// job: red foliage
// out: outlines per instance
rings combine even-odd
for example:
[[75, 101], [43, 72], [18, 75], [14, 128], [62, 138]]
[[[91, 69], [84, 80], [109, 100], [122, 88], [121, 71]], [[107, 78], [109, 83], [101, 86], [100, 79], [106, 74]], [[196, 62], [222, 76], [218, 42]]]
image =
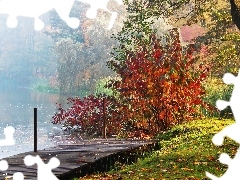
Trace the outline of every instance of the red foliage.
[[[204, 69], [205, 66], [199, 66], [198, 72], [194, 72], [193, 66], [195, 62], [195, 58], [193, 54], [193, 48], [191, 47], [184, 49], [180, 46], [179, 33], [172, 33], [173, 41], [169, 43], [166, 47], [162, 47], [154, 35], [151, 36], [152, 45], [149, 51], [143, 45], [136, 53], [132, 52], [128, 52], [126, 61], [121, 64], [112, 64], [117, 73], [121, 76], [121, 81], [112, 82], [111, 86], [120, 93], [120, 97], [117, 99], [113, 97], [105, 97], [106, 108], [107, 130], [108, 135], [114, 134], [118, 134], [120, 130], [124, 130], [129, 137], [138, 136], [141, 138], [149, 138], [148, 134], [153, 135], [162, 130], [166, 130], [168, 127], [192, 118], [196, 113], [196, 106], [203, 106], [208, 109], [212, 108], [201, 99], [205, 92], [201, 84], [201, 82], [207, 77], [208, 69]], [[61, 123], [70, 128], [77, 126], [82, 133], [92, 134], [96, 134], [100, 135], [102, 133], [103, 115], [103, 96], [98, 97], [91, 95], [83, 99], [75, 98], [69, 98], [68, 101], [72, 106], [66, 110], [59, 106], [59, 111], [53, 118], [53, 123]]]
[[114, 84], [114, 87], [119, 90], [121, 94], [121, 98], [125, 100], [128, 105], [128, 119], [131, 119], [139, 129], [146, 129], [153, 134], [166, 129], [172, 125], [192, 118], [196, 110], [196, 106], [201, 105], [209, 109], [209, 105], [202, 101], [202, 96], [205, 93], [201, 83], [206, 77], [208, 70], [206, 69], [199, 68], [200, 72], [193, 72], [193, 66], [195, 59], [193, 55], [193, 48], [189, 47], [184, 51], [181, 47], [178, 34], [174, 34], [173, 41], [168, 46], [168, 48], [163, 48], [153, 34], [152, 39], [152, 48], [150, 51], [145, 48], [140, 48], [137, 54], [132, 53], [128, 53], [124, 68], [115, 67], [117, 73], [121, 76], [122, 80]]
[[210, 53], [209, 52], [208, 46], [204, 45], [203, 45], [200, 50], [200, 54], [205, 57], [208, 57], [206, 56]]
[[[73, 126], [77, 126], [80, 133], [84, 133], [88, 135], [101, 135], [103, 127], [103, 97], [97, 97], [93, 95], [88, 96], [82, 99], [78, 98], [68, 98], [68, 104], [71, 104], [71, 107], [66, 110], [65, 111], [59, 103], [59, 110], [53, 117], [53, 124], [59, 123], [72, 130]], [[107, 126], [107, 134], [110, 135], [116, 134], [121, 128], [121, 122], [123, 118], [119, 112], [118, 104], [115, 98], [107, 96], [105, 99], [105, 110]]]

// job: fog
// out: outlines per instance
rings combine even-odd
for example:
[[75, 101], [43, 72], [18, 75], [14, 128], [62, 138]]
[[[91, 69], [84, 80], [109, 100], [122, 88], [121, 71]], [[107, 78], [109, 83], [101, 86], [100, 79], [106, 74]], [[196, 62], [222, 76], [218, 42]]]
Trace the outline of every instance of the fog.
[[8, 126], [13, 126], [17, 132], [14, 134], [17, 144], [13, 147], [1, 147], [1, 154], [0, 158], [26, 151], [33, 150], [33, 108], [38, 107], [38, 148], [43, 149], [61, 143], [70, 143], [71, 141], [53, 138], [62, 133], [61, 126], [54, 125], [50, 122], [52, 117], [57, 109], [56, 103], [64, 103], [67, 97], [84, 96], [95, 93], [97, 83], [101, 80], [114, 74], [106, 65], [106, 61], [111, 58], [110, 53], [112, 47], [116, 45], [116, 41], [110, 38], [111, 34], [123, 24], [119, 20], [111, 31], [106, 30], [110, 16], [101, 16], [101, 18], [91, 21], [85, 17], [86, 6], [80, 3], [75, 4], [69, 16], [80, 18], [80, 26], [76, 29], [70, 28], [58, 15], [55, 11], [51, 11], [44, 14], [39, 18], [45, 23], [45, 28], [39, 31], [34, 31], [34, 19], [26, 17], [17, 17], [18, 23], [17, 27], [13, 28], [7, 27], [6, 23], [8, 16], [0, 13], [0, 116], [0, 139], [4, 139], [3, 129]]

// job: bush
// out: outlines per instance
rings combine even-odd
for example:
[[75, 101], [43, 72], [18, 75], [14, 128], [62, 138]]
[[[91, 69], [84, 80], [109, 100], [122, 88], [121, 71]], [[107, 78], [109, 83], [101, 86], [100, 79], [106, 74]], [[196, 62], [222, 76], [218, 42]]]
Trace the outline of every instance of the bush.
[[68, 103], [71, 107], [66, 110], [62, 108], [61, 104], [59, 104], [59, 108], [57, 113], [53, 117], [52, 124], [62, 124], [66, 129], [78, 131], [81, 135], [92, 136], [99, 136], [102, 134], [104, 113], [103, 110], [103, 102], [105, 102], [105, 115], [107, 130], [107, 136], [115, 135], [121, 130], [122, 126], [122, 122], [124, 118], [121, 113], [120, 109], [121, 107], [118, 103], [115, 98], [111, 96], [107, 96], [103, 97], [102, 95], [94, 96], [93, 94], [81, 99], [77, 97], [78, 98], [68, 98]]
[[173, 30], [170, 32], [172, 39], [164, 48], [161, 44], [161, 41], [153, 34], [151, 38], [152, 44], [149, 48], [139, 44], [139, 48], [137, 52], [127, 52], [127, 57], [125, 62], [110, 61], [109, 63], [121, 78], [121, 81], [114, 82], [114, 87], [120, 92], [120, 99], [124, 100], [127, 105], [128, 103], [128, 117], [133, 121], [141, 128], [147, 129], [152, 134], [156, 134], [160, 131], [168, 129], [170, 127], [183, 122], [183, 121], [195, 118], [197, 112], [195, 108], [200, 107], [211, 109], [210, 105], [202, 100], [203, 96], [205, 92], [201, 82], [207, 77], [208, 70], [201, 66], [198, 67], [198, 71], [193, 71], [193, 66], [195, 62], [194, 51], [192, 47], [188, 47], [185, 49], [181, 46], [178, 32]]

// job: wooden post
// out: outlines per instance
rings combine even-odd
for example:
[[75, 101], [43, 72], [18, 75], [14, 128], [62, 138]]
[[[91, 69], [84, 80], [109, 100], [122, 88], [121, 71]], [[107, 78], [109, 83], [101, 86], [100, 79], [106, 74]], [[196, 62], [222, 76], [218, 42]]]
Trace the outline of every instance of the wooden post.
[[37, 108], [34, 108], [34, 152], [37, 152]]
[[104, 106], [106, 106], [105, 101], [105, 97], [103, 97], [103, 129], [102, 133], [103, 139], [106, 139], [106, 116], [105, 111], [106, 107]]

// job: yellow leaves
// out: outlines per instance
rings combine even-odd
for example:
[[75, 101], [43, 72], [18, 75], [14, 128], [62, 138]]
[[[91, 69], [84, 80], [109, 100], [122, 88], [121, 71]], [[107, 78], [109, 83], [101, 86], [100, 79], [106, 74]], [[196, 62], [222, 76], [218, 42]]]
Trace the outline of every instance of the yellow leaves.
[[192, 172], [194, 170], [186, 167], [184, 168], [180, 168], [184, 171], [188, 171]]
[[142, 173], [143, 172], [146, 172], [148, 170], [145, 168], [141, 168]]
[[194, 162], [194, 165], [200, 165], [202, 163], [200, 162]]
[[134, 171], [128, 171], [128, 174], [134, 174]]
[[151, 88], [152, 88], [154, 84], [153, 82], [149, 82], [148, 86], [146, 87]]

